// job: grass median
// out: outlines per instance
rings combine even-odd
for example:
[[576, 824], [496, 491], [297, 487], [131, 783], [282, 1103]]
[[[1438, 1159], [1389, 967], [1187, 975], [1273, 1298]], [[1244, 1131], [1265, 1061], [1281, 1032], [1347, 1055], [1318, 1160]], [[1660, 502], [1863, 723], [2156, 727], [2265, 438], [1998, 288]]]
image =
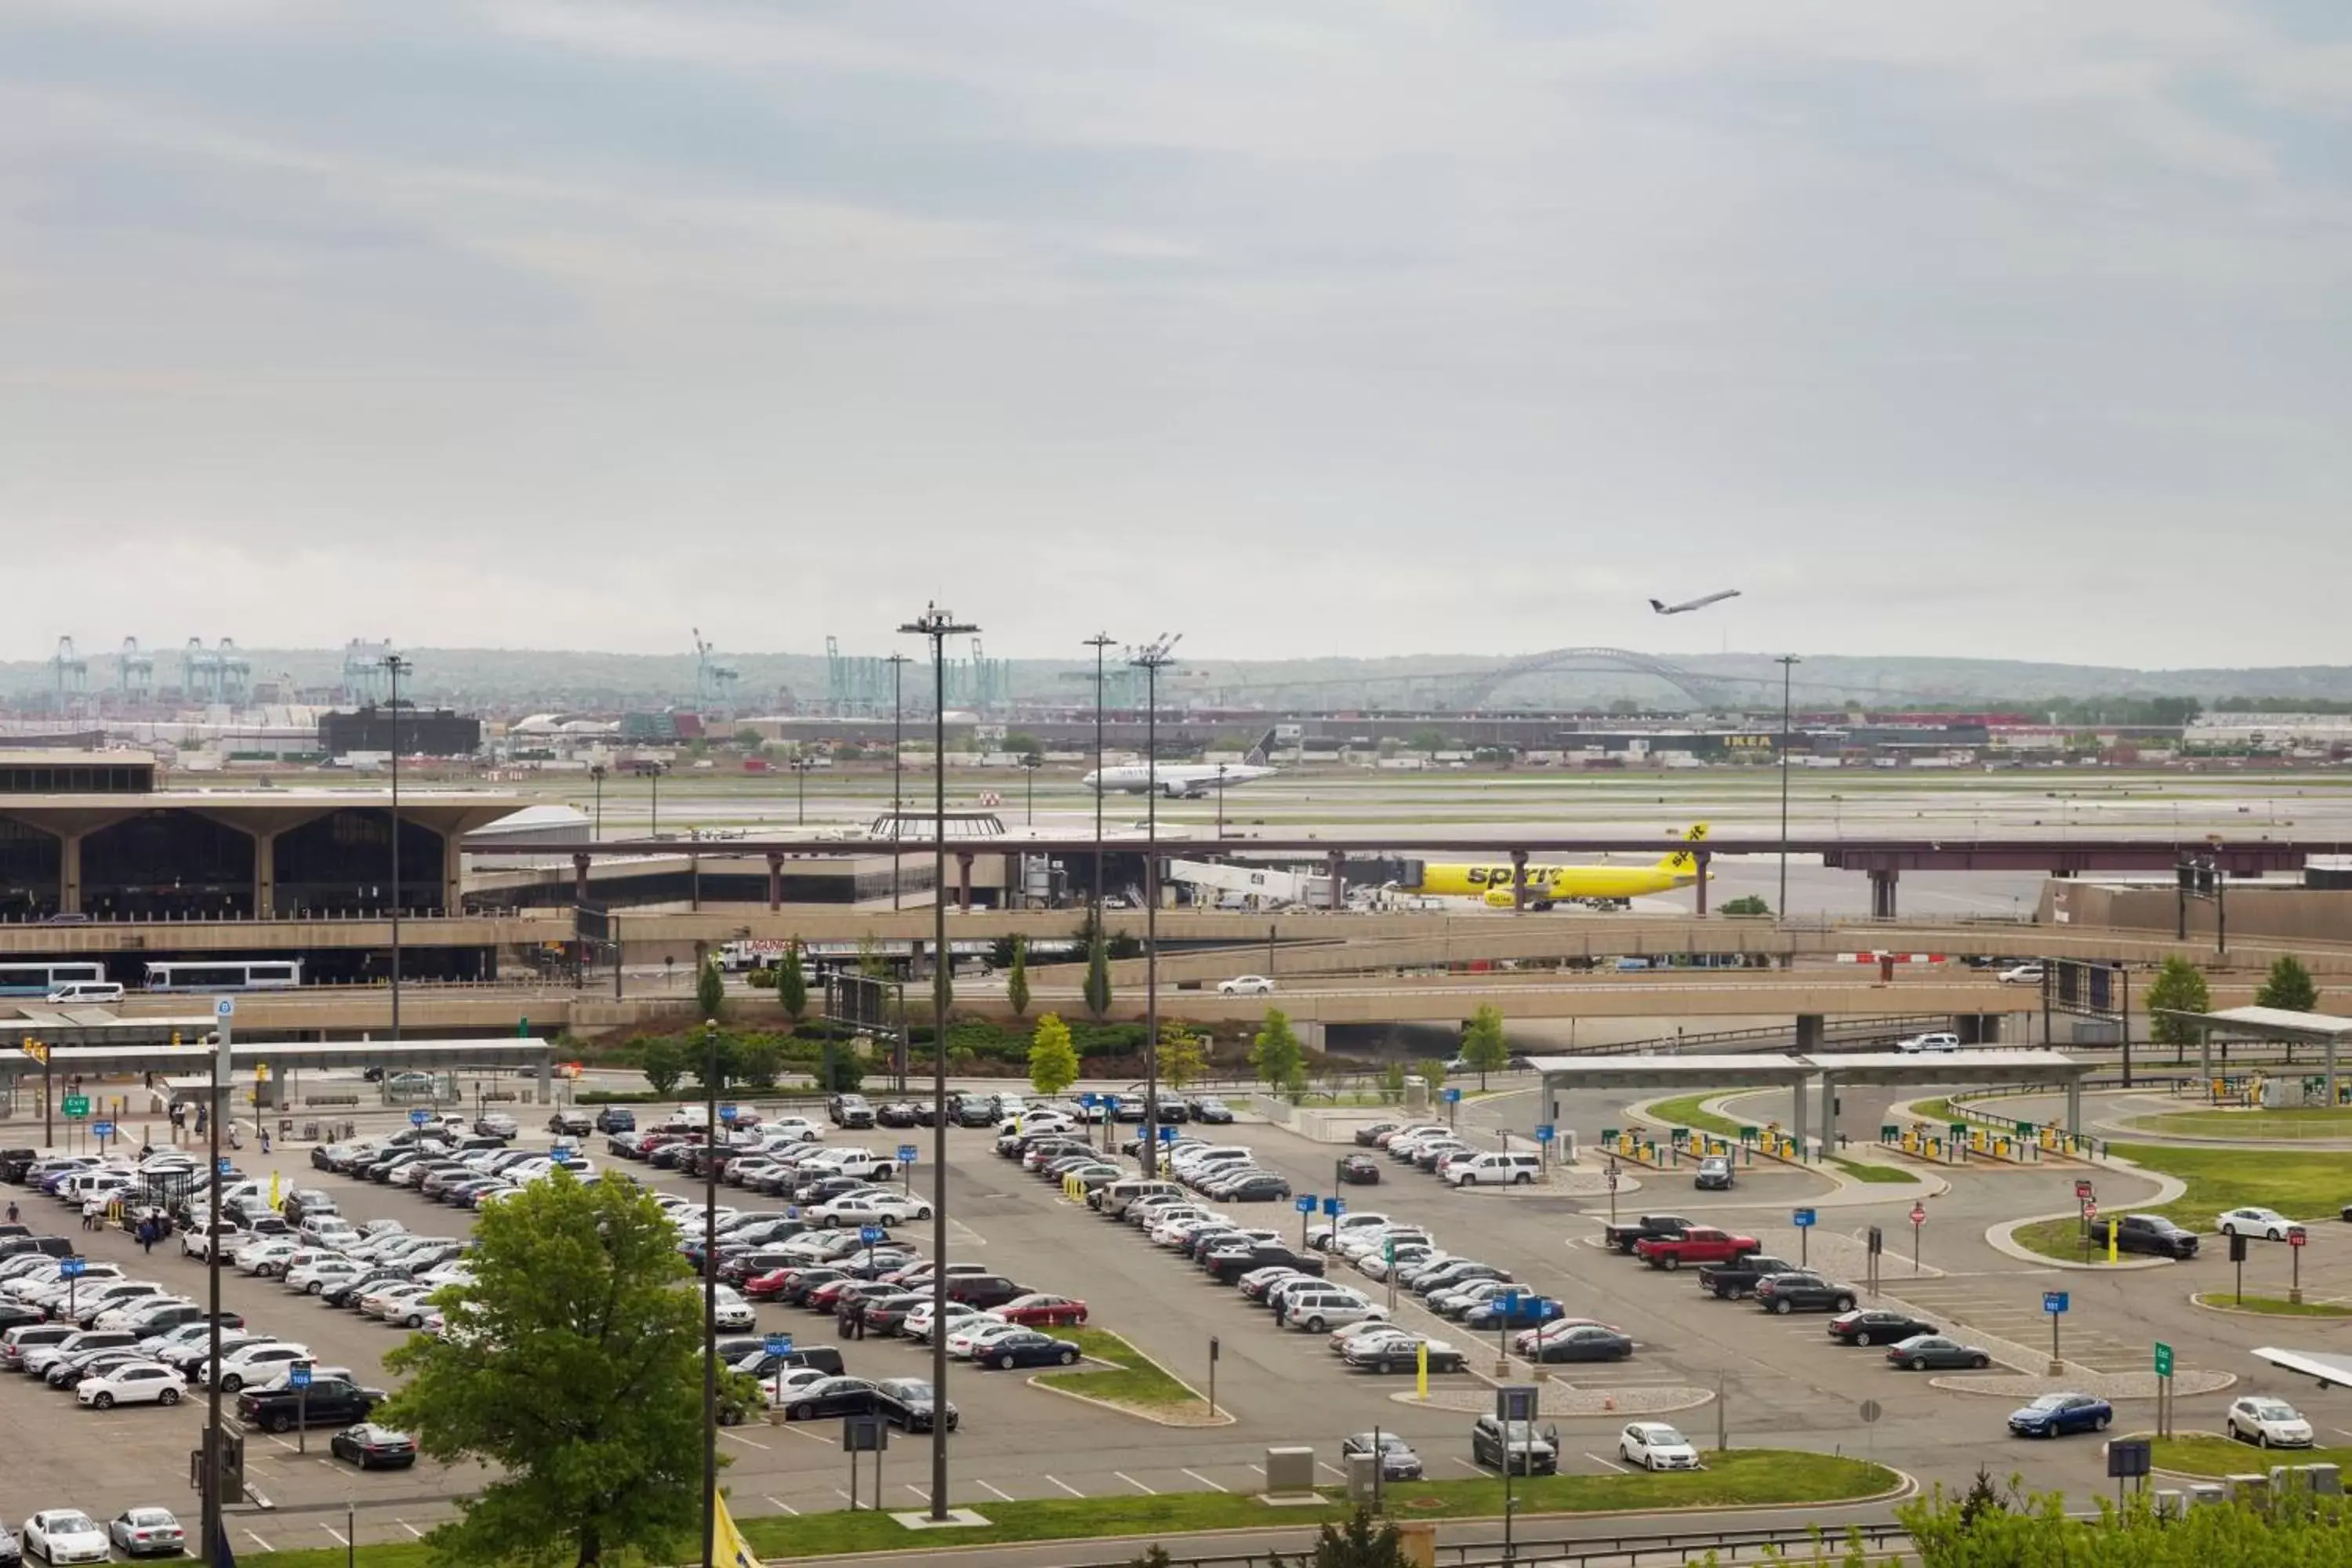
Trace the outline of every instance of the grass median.
[[2157, 1469], [2215, 1478], [2242, 1473], [2265, 1472], [2273, 1463], [2326, 1463], [2352, 1468], [2352, 1447], [2257, 1449], [2254, 1446], [2213, 1434], [2194, 1434], [2179, 1437], [2152, 1439], [2151, 1462]]
[[1205, 1409], [1205, 1398], [1116, 1333], [1101, 1329], [1082, 1327], [1053, 1331], [1056, 1336], [1076, 1343], [1089, 1362], [1105, 1364], [1036, 1374], [1033, 1381], [1041, 1384], [1154, 1415], [1162, 1415], [1189, 1406]]
[[1854, 1179], [1868, 1184], [1910, 1184], [1916, 1179], [1911, 1173], [1894, 1167], [1832, 1155], [1827, 1157], [1827, 1163]]
[[1740, 1134], [1740, 1125], [1722, 1116], [1702, 1110], [1703, 1102], [1724, 1092], [1717, 1090], [1654, 1101], [1648, 1108], [1646, 1116], [1669, 1127], [1682, 1127], [1707, 1132], [1723, 1139], [1736, 1141]]
[[2296, 1302], [2282, 1298], [2254, 1295], [2240, 1298], [2232, 1291], [2215, 1290], [2197, 1293], [2193, 1299], [2200, 1305], [2217, 1310], [2291, 1317], [2331, 1319], [2352, 1318], [2352, 1306], [2337, 1300], [2307, 1300]]
[[[887, 1513], [840, 1510], [792, 1516], [738, 1517], [738, 1524], [753, 1550], [767, 1559], [807, 1559], [844, 1553], [1127, 1537], [1151, 1540], [1216, 1530], [1307, 1527], [1345, 1519], [1350, 1510], [1339, 1489], [1321, 1489], [1322, 1507], [1271, 1507], [1247, 1495], [1213, 1492], [974, 1504], [990, 1523], [919, 1538]], [[1864, 1460], [1792, 1450], [1753, 1449], [1707, 1453], [1703, 1471], [1565, 1476], [1514, 1479], [1515, 1515], [1533, 1515], [1838, 1502], [1880, 1495], [1898, 1484], [1895, 1472]], [[1499, 1517], [1504, 1490], [1499, 1476], [1459, 1480], [1388, 1483], [1382, 1499], [1388, 1514], [1402, 1519], [1434, 1520]], [[425, 1542], [359, 1546], [350, 1561], [358, 1568], [428, 1568], [431, 1550]], [[346, 1552], [341, 1548], [273, 1552], [271, 1568], [345, 1568]]]
[[2164, 1113], [2135, 1119], [2126, 1123], [2133, 1131], [2157, 1136], [2175, 1136], [2225, 1140], [2287, 1142], [2301, 1139], [2319, 1140], [2352, 1138], [2352, 1108], [2291, 1107], [2278, 1109], [2233, 1110], [2215, 1110]]
[[[2242, 1206], [2265, 1206], [2302, 1220], [2335, 1219], [2341, 1210], [2342, 1194], [2352, 1187], [2352, 1152], [2305, 1152], [2284, 1158], [2258, 1158], [2238, 1150], [2116, 1142], [2108, 1152], [2147, 1170], [2178, 1177], [2186, 1184], [2182, 1196], [2167, 1205], [2116, 1211], [2159, 1215], [2192, 1230], [2210, 1234], [2221, 1212]], [[2013, 1237], [2027, 1249], [2055, 1259], [2083, 1262], [2080, 1222], [2072, 1215], [2019, 1226]], [[2089, 1262], [2105, 1262], [2105, 1245], [2094, 1245]]]

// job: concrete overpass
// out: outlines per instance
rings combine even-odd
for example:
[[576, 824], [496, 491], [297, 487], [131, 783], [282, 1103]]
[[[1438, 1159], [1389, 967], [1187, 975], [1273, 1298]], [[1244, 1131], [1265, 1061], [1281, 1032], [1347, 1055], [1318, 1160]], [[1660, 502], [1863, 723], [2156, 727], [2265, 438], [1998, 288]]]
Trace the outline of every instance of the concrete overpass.
[[[325, 948], [389, 949], [392, 938], [389, 918], [360, 918], [233, 921], [108, 921], [67, 925], [15, 925], [0, 927], [0, 950], [15, 959], [133, 952], [210, 952], [262, 955]], [[506, 948], [548, 942], [569, 942], [575, 935], [573, 912], [565, 908], [490, 915], [404, 916], [401, 922], [402, 946]]]

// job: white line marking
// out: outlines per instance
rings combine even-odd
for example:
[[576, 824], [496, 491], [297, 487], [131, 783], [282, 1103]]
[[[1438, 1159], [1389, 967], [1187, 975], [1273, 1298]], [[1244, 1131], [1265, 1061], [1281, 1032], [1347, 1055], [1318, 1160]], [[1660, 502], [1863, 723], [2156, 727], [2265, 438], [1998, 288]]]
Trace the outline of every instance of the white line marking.
[[252, 1541], [260, 1551], [267, 1552], [274, 1550], [268, 1542], [255, 1534], [249, 1530], [242, 1531]]
[[1056, 1477], [1046, 1475], [1045, 1479], [1073, 1497], [1085, 1497], [1084, 1493], [1062, 1481]]
[[1213, 1479], [1189, 1468], [1182, 1468], [1182, 1473], [1201, 1482], [1211, 1489], [1221, 1493], [1227, 1492], [1229, 1489]]
[[1621, 1473], [1631, 1473], [1627, 1468], [1601, 1456], [1586, 1451], [1585, 1457]]
[[1113, 1471], [1114, 1475], [1147, 1495], [1158, 1495], [1155, 1489], [1121, 1472]]
[[800, 1426], [788, 1423], [780, 1428], [782, 1432], [831, 1447], [836, 1446], [834, 1440], [818, 1433], [808, 1430]]
[[782, 1500], [770, 1495], [763, 1498], [766, 1502], [790, 1516], [798, 1517], [799, 1510]]
[[719, 1435], [747, 1446], [762, 1450], [768, 1449], [770, 1445], [742, 1436], [732, 1431], [722, 1428]]
[[984, 1479], [977, 1479], [975, 1484], [984, 1489], [1003, 1501], [1011, 1502], [1015, 1500], [1012, 1496]]
[[339, 1531], [330, 1526], [321, 1525], [320, 1528], [333, 1539], [336, 1543], [349, 1547], [351, 1543], [350, 1540]]
[[1347, 1478], [1344, 1471], [1328, 1463], [1318, 1460], [1318, 1467], [1344, 1481]]
[[1475, 1476], [1485, 1476], [1487, 1472], [1481, 1467], [1456, 1456], [1448, 1456], [1449, 1459]]
[[847, 1491], [837, 1487], [834, 1489], [836, 1496], [849, 1502], [853, 1510], [856, 1508], [857, 1504], [855, 1497]]
[[395, 1521], [415, 1538], [422, 1539], [425, 1533], [404, 1519]]

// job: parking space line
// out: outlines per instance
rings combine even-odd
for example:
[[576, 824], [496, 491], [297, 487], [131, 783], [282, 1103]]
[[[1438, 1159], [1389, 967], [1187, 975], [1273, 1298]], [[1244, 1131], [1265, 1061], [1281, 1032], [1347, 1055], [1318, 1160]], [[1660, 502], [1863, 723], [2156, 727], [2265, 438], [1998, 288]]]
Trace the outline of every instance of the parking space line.
[[1326, 1462], [1318, 1460], [1318, 1467], [1343, 1481], [1347, 1479], [1346, 1472]]
[[425, 1533], [403, 1519], [394, 1521], [411, 1534], [413, 1538], [422, 1539]]
[[848, 1492], [837, 1487], [833, 1489], [836, 1496], [841, 1498], [855, 1510], [857, 1506], [856, 1499]]
[[348, 1547], [352, 1544], [349, 1539], [331, 1526], [321, 1525], [320, 1528], [332, 1538], [337, 1544]]
[[1116, 1477], [1147, 1495], [1158, 1495], [1155, 1489], [1121, 1472], [1114, 1471]]
[[1221, 1493], [1227, 1492], [1228, 1489], [1210, 1478], [1190, 1468], [1182, 1468], [1181, 1473], [1201, 1482], [1212, 1489]]
[[786, 1434], [795, 1436], [828, 1447], [836, 1446], [834, 1440], [820, 1434], [807, 1430], [798, 1426], [788, 1423], [778, 1428]]
[[930, 1495], [927, 1489], [917, 1486], [913, 1483], [903, 1483], [909, 1491], [916, 1494], [919, 1500], [928, 1502]]
[[799, 1510], [782, 1500], [770, 1495], [764, 1497], [763, 1500], [789, 1516], [799, 1517]]
[[274, 1551], [273, 1547], [266, 1541], [259, 1537], [249, 1530], [245, 1530], [241, 1532], [246, 1534], [260, 1551], [267, 1552]]
[[1016, 1500], [1009, 1494], [984, 1479], [975, 1479], [975, 1484], [984, 1489], [1002, 1501], [1010, 1502]]
[[1071, 1496], [1083, 1498], [1086, 1494], [1052, 1475], [1045, 1475], [1045, 1479]]
[[772, 1446], [740, 1435], [730, 1430], [722, 1428], [719, 1435], [741, 1444], [759, 1449], [766, 1450]]
[[1448, 1456], [1449, 1459], [1475, 1476], [1483, 1476], [1486, 1474], [1483, 1468], [1467, 1460], [1461, 1458], [1457, 1456]]
[[1631, 1473], [1626, 1468], [1612, 1460], [1586, 1450], [1584, 1457], [1620, 1473]]

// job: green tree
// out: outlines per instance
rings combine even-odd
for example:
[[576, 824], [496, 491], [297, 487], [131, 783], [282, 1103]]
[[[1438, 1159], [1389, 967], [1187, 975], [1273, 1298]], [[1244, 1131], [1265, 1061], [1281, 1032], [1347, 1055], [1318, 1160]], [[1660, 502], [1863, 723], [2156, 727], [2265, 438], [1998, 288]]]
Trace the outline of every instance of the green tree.
[[[583, 1184], [559, 1169], [480, 1216], [473, 1229], [470, 1280], [436, 1293], [455, 1331], [446, 1338], [416, 1334], [383, 1359], [407, 1383], [376, 1415], [414, 1434], [422, 1451], [444, 1462], [476, 1461], [487, 1466], [457, 1518], [427, 1537], [436, 1563], [596, 1565], [612, 1557], [675, 1562], [699, 1531], [702, 1429], [702, 1309], [670, 1224], [651, 1194], [614, 1173]], [[728, 1373], [730, 1399], [757, 1399], [747, 1380]]]
[[1410, 1568], [1411, 1560], [1405, 1553], [1400, 1531], [1394, 1522], [1376, 1520], [1368, 1509], [1359, 1506], [1343, 1525], [1324, 1524], [1312, 1553], [1292, 1561], [1272, 1552], [1267, 1557], [1268, 1568]]
[[1391, 1104], [1401, 1103], [1403, 1097], [1407, 1069], [1402, 1061], [1391, 1061], [1384, 1066], [1381, 1072], [1382, 1096], [1384, 1102]]
[[2264, 983], [2254, 998], [2256, 1005], [2293, 1011], [2308, 1012], [2317, 1009], [2318, 992], [2310, 972], [2293, 954], [2281, 954], [2271, 966]]
[[1276, 1089], [1288, 1088], [1302, 1076], [1304, 1050], [1286, 1015], [1277, 1008], [1267, 1009], [1261, 1028], [1255, 1037], [1249, 1058], [1260, 1078]]
[[[2352, 1510], [2339, 1496], [2305, 1497], [2294, 1507], [2211, 1507], [2193, 1509], [2179, 1519], [2158, 1519], [2146, 1492], [2119, 1507], [2102, 1498], [2095, 1519], [2069, 1518], [2063, 1496], [2054, 1493], [2017, 1500], [2013, 1506], [1985, 1507], [1938, 1488], [1934, 1495], [1899, 1507], [1896, 1516], [1911, 1533], [1921, 1563], [1934, 1568], [2009, 1568], [2026, 1563], [2065, 1563], [2070, 1568], [2311, 1568], [2344, 1562], [2344, 1531], [2352, 1522]], [[1850, 1562], [1859, 1555], [1831, 1538], [1816, 1546], [1813, 1562]]]
[[790, 943], [782, 963], [777, 985], [779, 1000], [788, 1017], [796, 1025], [803, 1018], [807, 1006], [809, 992], [799, 941], [795, 937]]
[[638, 1066], [655, 1094], [664, 1096], [671, 1095], [683, 1078], [687, 1065], [685, 1049], [676, 1037], [664, 1036], [646, 1040], [639, 1048]]
[[1181, 1020], [1162, 1019], [1157, 1054], [1159, 1077], [1173, 1090], [1180, 1092], [1189, 1084], [1197, 1081], [1206, 1073], [1205, 1037], [1195, 1034]]
[[737, 1053], [740, 1070], [745, 1086], [757, 1089], [773, 1089], [785, 1064], [785, 1057], [782, 1046], [773, 1039], [760, 1037], [744, 1042]]
[[697, 1005], [701, 1017], [706, 1020], [716, 1020], [721, 1016], [725, 1005], [724, 973], [715, 959], [705, 959], [698, 974], [696, 985]]
[[1042, 755], [1044, 747], [1036, 737], [1026, 731], [1014, 731], [1005, 734], [998, 749], [1003, 752], [1025, 756], [1034, 754]]
[[1112, 990], [1108, 969], [1109, 961], [1104, 934], [1098, 924], [1091, 930], [1087, 947], [1087, 972], [1083, 986], [1084, 998], [1092, 1015], [1098, 1020], [1107, 1016], [1112, 1003]]
[[1768, 916], [1773, 913], [1768, 901], [1760, 896], [1752, 894], [1732, 899], [1720, 906], [1719, 912], [1727, 916]]
[[2192, 1043], [2198, 1036], [2196, 1026], [2181, 1019], [2168, 1016], [2168, 1012], [2204, 1013], [2210, 1010], [2210, 990], [2202, 971], [2186, 960], [2178, 956], [2166, 959], [2147, 994], [2146, 1003], [2151, 1020], [2151, 1037], [2158, 1043], [2179, 1047]]
[[1016, 1018], [1024, 1015], [1031, 1000], [1030, 987], [1026, 969], [1026, 938], [1015, 937], [1013, 941], [1013, 952], [1007, 980], [1007, 994], [1009, 1006]]
[[1039, 1094], [1048, 1098], [1056, 1097], [1078, 1079], [1079, 1062], [1069, 1027], [1055, 1014], [1043, 1015], [1035, 1026], [1029, 1050], [1030, 1082]]
[[868, 978], [886, 978], [889, 973], [888, 960], [882, 952], [878, 939], [869, 934], [859, 937], [857, 950], [857, 965], [859, 974]]
[[698, 1085], [707, 1089], [715, 1087], [723, 1093], [729, 1085], [740, 1077], [740, 1042], [730, 1031], [715, 1029], [697, 1029], [682, 1045], [682, 1056], [686, 1068]]
[[1432, 727], [1423, 727], [1413, 731], [1407, 743], [1412, 750], [1426, 753], [1433, 753], [1450, 749], [1449, 741], [1444, 731]]
[[1423, 1058], [1415, 1064], [1415, 1074], [1423, 1079], [1433, 1097], [1444, 1086], [1448, 1073], [1448, 1064], [1441, 1058]]
[[1487, 1075], [1493, 1071], [1501, 1070], [1508, 1065], [1509, 1054], [1503, 1017], [1498, 1007], [1492, 1005], [1481, 1005], [1463, 1030], [1461, 1054], [1466, 1064], [1479, 1074], [1481, 1093], [1486, 1090]]

